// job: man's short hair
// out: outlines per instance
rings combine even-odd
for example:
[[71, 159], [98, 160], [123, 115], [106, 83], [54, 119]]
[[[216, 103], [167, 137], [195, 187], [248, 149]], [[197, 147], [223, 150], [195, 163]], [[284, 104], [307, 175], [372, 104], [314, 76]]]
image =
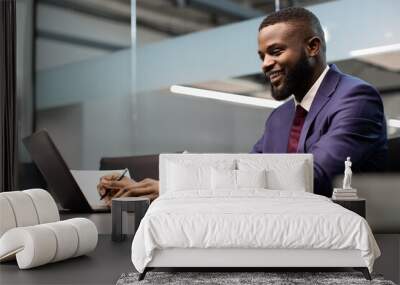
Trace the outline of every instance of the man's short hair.
[[279, 23], [294, 23], [301, 26], [297, 27], [304, 29], [310, 28], [316, 36], [320, 38], [322, 42], [322, 47], [324, 54], [326, 51], [326, 46], [324, 33], [318, 18], [317, 18], [315, 14], [304, 8], [298, 7], [290, 7], [278, 11], [268, 15], [261, 23], [259, 27], [259, 32], [265, 27]]

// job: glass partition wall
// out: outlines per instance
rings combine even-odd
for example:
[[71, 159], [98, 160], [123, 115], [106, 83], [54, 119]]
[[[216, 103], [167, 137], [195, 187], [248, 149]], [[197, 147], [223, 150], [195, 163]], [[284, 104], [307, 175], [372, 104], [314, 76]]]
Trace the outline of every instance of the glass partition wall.
[[97, 169], [101, 157], [105, 155], [111, 156], [115, 155], [128, 154], [132, 151], [131, 80], [131, 45], [132, 41], [131, 26], [131, 1], [48, 0], [37, 0], [36, 5], [35, 43], [36, 47], [36, 129], [47, 129], [69, 166], [74, 169]]

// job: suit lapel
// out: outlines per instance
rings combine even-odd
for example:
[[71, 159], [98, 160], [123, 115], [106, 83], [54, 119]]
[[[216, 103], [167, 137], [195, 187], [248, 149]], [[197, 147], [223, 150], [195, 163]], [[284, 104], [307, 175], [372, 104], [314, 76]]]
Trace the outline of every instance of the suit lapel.
[[305, 141], [311, 125], [314, 120], [318, 114], [328, 101], [330, 100], [331, 96], [335, 90], [338, 82], [340, 78], [340, 73], [335, 65], [330, 65], [330, 69], [328, 71], [319, 88], [313, 101], [308, 114], [306, 117], [301, 133], [298, 146], [298, 152], [305, 152]]

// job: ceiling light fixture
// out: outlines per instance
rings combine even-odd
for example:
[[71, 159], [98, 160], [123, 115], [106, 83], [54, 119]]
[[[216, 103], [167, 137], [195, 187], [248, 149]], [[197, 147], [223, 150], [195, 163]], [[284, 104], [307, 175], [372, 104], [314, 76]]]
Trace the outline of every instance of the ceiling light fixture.
[[400, 128], [400, 120], [396, 119], [388, 119], [387, 122], [388, 126], [396, 128]]
[[276, 108], [285, 102], [268, 99], [259, 98], [240, 95], [229, 93], [215, 91], [184, 86], [176, 85], [172, 85], [169, 90], [173, 93], [192, 96], [217, 100], [233, 103], [241, 104], [250, 106], [270, 108]]
[[364, 56], [377, 54], [391, 52], [399, 51], [400, 49], [400, 44], [391, 44], [393, 45], [388, 45], [380, 46], [369, 48], [364, 49], [354, 50], [350, 52], [350, 55], [354, 57], [359, 57]]

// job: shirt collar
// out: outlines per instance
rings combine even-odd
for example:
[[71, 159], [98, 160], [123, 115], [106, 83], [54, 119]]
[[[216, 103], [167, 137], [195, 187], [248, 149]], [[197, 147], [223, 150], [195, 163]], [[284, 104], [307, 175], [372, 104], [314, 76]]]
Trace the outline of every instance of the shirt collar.
[[297, 107], [298, 103], [302, 107], [308, 112], [310, 109], [315, 96], [324, 78], [329, 69], [329, 68], [328, 64], [326, 67], [319, 77], [314, 83], [307, 93], [306, 94], [300, 103], [295, 99], [294, 100]]

